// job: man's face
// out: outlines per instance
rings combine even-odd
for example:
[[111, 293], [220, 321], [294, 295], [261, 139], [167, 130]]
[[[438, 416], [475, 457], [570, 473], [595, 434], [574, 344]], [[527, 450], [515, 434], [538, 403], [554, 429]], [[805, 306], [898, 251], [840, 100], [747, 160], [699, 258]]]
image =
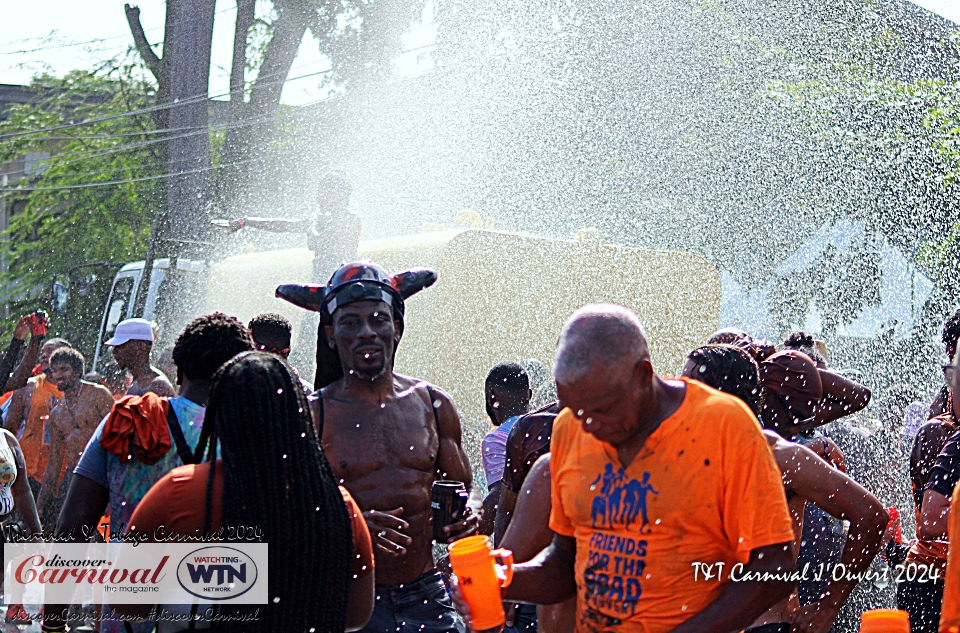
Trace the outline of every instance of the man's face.
[[43, 345], [41, 348], [38, 361], [42, 371], [47, 372], [50, 370], [49, 362], [52, 355], [61, 345], [51, 342]]
[[646, 410], [650, 397], [650, 389], [652, 378], [652, 367], [649, 361], [641, 360], [632, 368], [609, 369], [593, 371], [579, 381], [569, 385], [558, 382], [557, 387], [559, 400], [572, 410], [581, 422], [583, 430], [600, 440], [616, 446], [630, 439], [638, 430], [638, 422], [641, 412]]
[[118, 366], [122, 369], [130, 368], [132, 359], [136, 352], [136, 341], [128, 341], [124, 343], [113, 347], [112, 350], [112, 354]]
[[371, 380], [378, 379], [391, 369], [394, 350], [400, 338], [400, 333], [393, 319], [391, 307], [382, 301], [360, 301], [338, 308], [334, 313], [332, 326], [325, 326], [328, 340], [333, 341], [338, 352], [344, 371]]
[[57, 385], [58, 390], [65, 391], [76, 385], [79, 381], [79, 377], [75, 375], [74, 368], [69, 363], [60, 362], [53, 364], [50, 368], [52, 382]]

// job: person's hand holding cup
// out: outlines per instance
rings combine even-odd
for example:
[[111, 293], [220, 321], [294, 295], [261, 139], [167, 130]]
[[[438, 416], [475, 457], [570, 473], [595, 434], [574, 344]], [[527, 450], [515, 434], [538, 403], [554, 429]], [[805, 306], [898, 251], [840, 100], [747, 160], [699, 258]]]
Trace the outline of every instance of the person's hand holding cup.
[[453, 572], [451, 580], [451, 595], [455, 606], [467, 625], [474, 631], [500, 631], [505, 624], [506, 616], [502, 602], [503, 590], [509, 586], [513, 577], [513, 554], [508, 550], [492, 548], [489, 537], [481, 534], [458, 540], [449, 546], [450, 562]]

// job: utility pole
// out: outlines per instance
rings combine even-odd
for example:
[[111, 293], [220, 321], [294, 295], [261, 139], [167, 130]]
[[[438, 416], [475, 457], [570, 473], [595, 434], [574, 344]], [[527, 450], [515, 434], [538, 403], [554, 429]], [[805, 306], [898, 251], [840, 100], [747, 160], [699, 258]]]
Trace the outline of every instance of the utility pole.
[[166, 199], [167, 206], [165, 246], [162, 250], [173, 257], [183, 254], [201, 255], [201, 249], [184, 245], [205, 242], [209, 231], [207, 204], [212, 192], [210, 167], [211, 163], [208, 129], [208, 92], [215, 0], [168, 0], [163, 61], [169, 82], [169, 137], [167, 148], [168, 173], [178, 175], [167, 178]]

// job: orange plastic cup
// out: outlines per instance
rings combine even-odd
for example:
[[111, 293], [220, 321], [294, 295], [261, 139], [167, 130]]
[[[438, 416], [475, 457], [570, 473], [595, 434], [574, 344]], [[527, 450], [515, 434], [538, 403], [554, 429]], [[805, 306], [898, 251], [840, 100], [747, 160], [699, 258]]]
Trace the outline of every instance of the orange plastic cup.
[[861, 616], [861, 620], [860, 633], [910, 633], [909, 617], [907, 612], [899, 610], [878, 609], [864, 612]]
[[[472, 627], [478, 631], [504, 626], [506, 620], [502, 604], [501, 589], [509, 586], [513, 577], [513, 553], [509, 550], [501, 549], [493, 550], [489, 538], [483, 534], [458, 540], [449, 546], [449, 552], [451, 567], [458, 580], [458, 584], [465, 600], [469, 604], [473, 620]], [[496, 564], [499, 559], [500, 565]]]

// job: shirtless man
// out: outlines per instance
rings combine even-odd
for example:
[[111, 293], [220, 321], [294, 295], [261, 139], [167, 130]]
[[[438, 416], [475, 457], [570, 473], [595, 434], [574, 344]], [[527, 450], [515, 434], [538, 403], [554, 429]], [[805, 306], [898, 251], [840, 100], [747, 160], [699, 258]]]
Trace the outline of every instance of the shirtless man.
[[45, 470], [49, 451], [49, 430], [45, 418], [62, 394], [48, 377], [50, 370], [50, 359], [53, 353], [62, 347], [71, 347], [70, 342], [60, 338], [55, 338], [46, 341], [41, 347], [38, 359], [41, 372], [29, 380], [26, 386], [16, 390], [11, 397], [9, 407], [3, 418], [5, 428], [18, 438], [24, 456], [28, 479], [35, 496], [39, 493], [40, 481]]
[[162, 397], [172, 397], [176, 395], [173, 387], [163, 372], [150, 364], [150, 355], [154, 339], [152, 324], [145, 319], [133, 318], [121, 322], [117, 325], [113, 336], [106, 344], [113, 347], [112, 354], [119, 368], [129, 371], [133, 380], [127, 391], [127, 395], [142, 395], [150, 391]]
[[110, 411], [114, 403], [114, 399], [110, 391], [101, 385], [81, 380], [84, 373], [84, 358], [81, 353], [72, 348], [65, 347], [57, 350], [50, 359], [51, 379], [64, 395], [50, 412], [49, 422], [50, 436], [50, 454], [43, 476], [41, 492], [37, 502], [42, 520], [49, 525], [55, 523], [74, 469], [87, 442], [98, 424]]
[[[324, 325], [317, 344], [336, 354], [343, 376], [326, 384], [317, 384], [318, 391], [311, 399], [311, 409], [334, 473], [362, 507], [375, 547], [377, 595], [374, 613], [364, 631], [380, 633], [433, 633], [462, 630], [432, 557], [431, 486], [436, 479], [462, 481], [469, 490], [472, 484], [471, 466], [461, 445], [461, 423], [450, 396], [426, 382], [394, 373], [394, 355], [403, 331], [404, 301], [383, 270], [367, 261], [341, 266], [328, 283], [320, 309]], [[444, 529], [450, 541], [469, 535], [477, 529], [477, 516], [470, 515]]]

